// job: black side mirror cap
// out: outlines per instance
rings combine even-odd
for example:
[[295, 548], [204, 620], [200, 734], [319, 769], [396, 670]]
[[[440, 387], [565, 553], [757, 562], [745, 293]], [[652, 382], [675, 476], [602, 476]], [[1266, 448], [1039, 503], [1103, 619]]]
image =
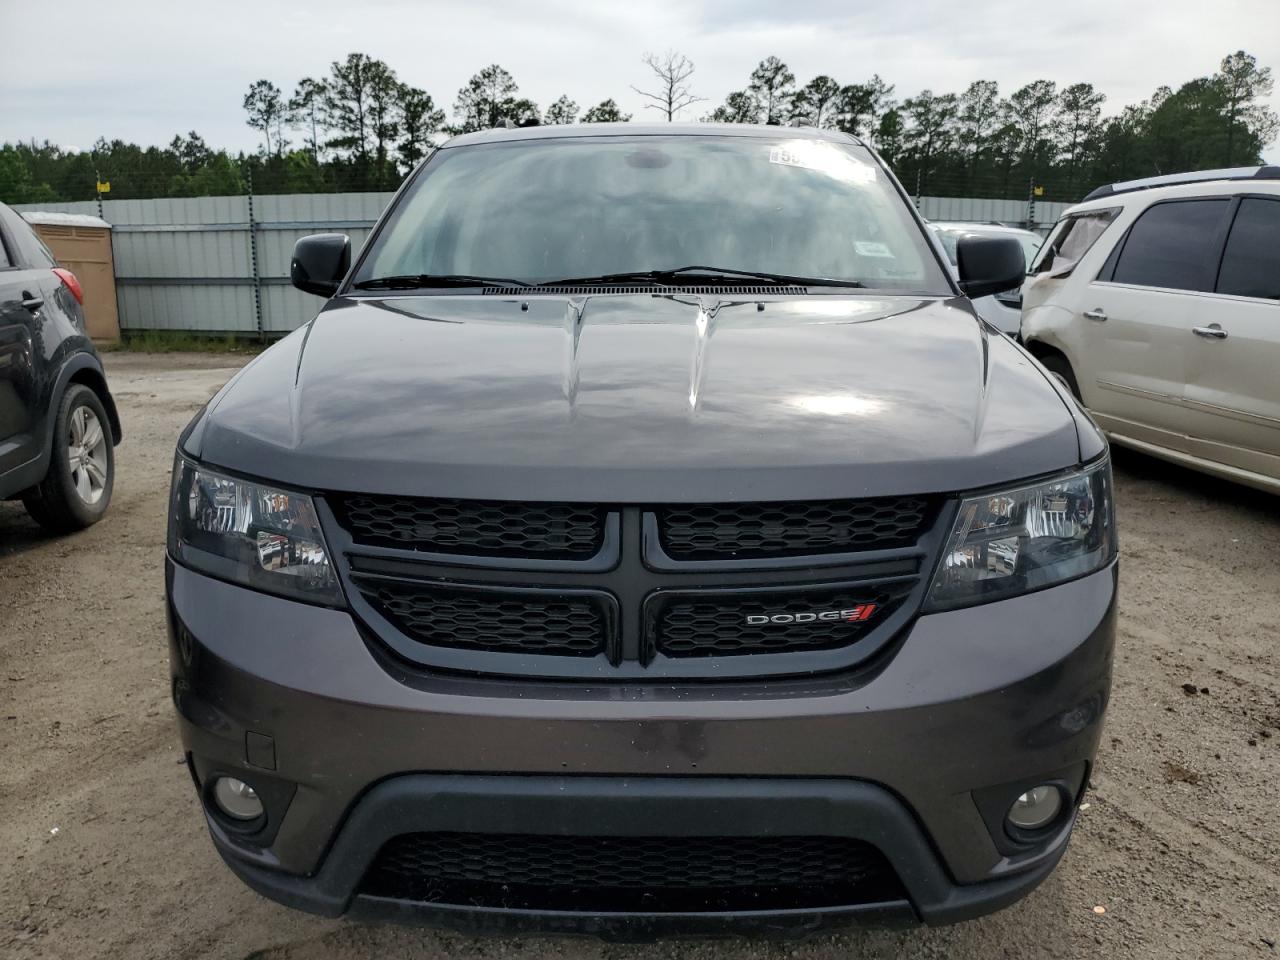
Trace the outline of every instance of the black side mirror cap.
[[291, 278], [293, 286], [305, 292], [328, 298], [335, 293], [349, 269], [351, 259], [350, 238], [343, 234], [320, 234], [302, 237], [295, 244], [291, 266]]
[[1020, 241], [1011, 237], [963, 236], [957, 242], [956, 257], [960, 287], [969, 298], [974, 299], [1020, 287], [1026, 272], [1026, 262]]

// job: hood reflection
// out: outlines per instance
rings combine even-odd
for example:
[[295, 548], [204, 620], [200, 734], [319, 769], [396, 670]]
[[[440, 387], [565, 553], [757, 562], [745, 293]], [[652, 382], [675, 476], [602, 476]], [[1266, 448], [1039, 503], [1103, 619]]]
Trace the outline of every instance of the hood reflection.
[[886, 406], [882, 400], [854, 394], [830, 394], [826, 395], [796, 396], [787, 401], [793, 406], [805, 412], [830, 416], [869, 416], [882, 412]]
[[1073, 418], [1044, 377], [1017, 346], [992, 340], [964, 305], [939, 299], [867, 296], [726, 300], [636, 294], [578, 298], [433, 296], [336, 301], [320, 314], [305, 336], [284, 340], [248, 368], [211, 411], [202, 437], [209, 462], [285, 483], [296, 476], [310, 488], [475, 498], [655, 502], [734, 498], [789, 499], [966, 489], [1072, 466], [1080, 452]]

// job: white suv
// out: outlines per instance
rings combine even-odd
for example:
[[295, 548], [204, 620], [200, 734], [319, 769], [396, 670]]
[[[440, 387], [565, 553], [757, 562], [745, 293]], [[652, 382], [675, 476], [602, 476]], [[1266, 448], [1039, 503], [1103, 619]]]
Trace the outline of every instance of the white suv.
[[1259, 488], [1280, 492], [1280, 166], [1202, 172], [1102, 186], [1064, 214], [1037, 256], [1023, 290], [1022, 338], [1028, 350], [1070, 387], [1113, 441], [1195, 468]]

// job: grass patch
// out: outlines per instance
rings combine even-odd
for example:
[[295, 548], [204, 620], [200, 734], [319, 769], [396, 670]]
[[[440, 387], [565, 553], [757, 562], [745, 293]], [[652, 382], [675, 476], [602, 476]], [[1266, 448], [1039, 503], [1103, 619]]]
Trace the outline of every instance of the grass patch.
[[206, 353], [258, 354], [271, 344], [252, 337], [230, 333], [224, 334], [207, 334], [191, 331], [167, 330], [140, 330], [123, 333], [121, 340], [117, 343], [99, 347], [100, 352], [111, 352], [117, 350], [146, 353], [196, 352]]

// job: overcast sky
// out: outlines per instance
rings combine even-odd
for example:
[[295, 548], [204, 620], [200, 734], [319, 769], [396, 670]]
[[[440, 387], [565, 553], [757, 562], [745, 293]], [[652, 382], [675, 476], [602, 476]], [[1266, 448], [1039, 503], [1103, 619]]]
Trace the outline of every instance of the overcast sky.
[[[896, 86], [899, 99], [922, 90], [960, 91], [973, 79], [997, 79], [1003, 95], [1036, 78], [1090, 82], [1107, 94], [1107, 113], [1149, 96], [1154, 89], [1214, 72], [1223, 55], [1243, 47], [1280, 76], [1280, 0], [1080, 0], [1052, 3], [1017, 0], [644, 0], [458, 0], [448, 3], [402, 0], [331, 0], [188, 3], [183, 0], [59, 0], [0, 0], [0, 140], [47, 139], [68, 147], [88, 148], [100, 134], [150, 144], [166, 144], [176, 133], [196, 129], [211, 145], [251, 151], [259, 140], [245, 124], [240, 100], [251, 81], [267, 77], [288, 93], [300, 76], [324, 76], [331, 61], [355, 50], [386, 60], [404, 81], [423, 88], [450, 112], [458, 88], [481, 67], [495, 61], [513, 73], [522, 93], [544, 107], [564, 92], [584, 107], [611, 96], [641, 119], [643, 102], [629, 87], [647, 85], [643, 53], [674, 47], [695, 61], [694, 92], [709, 100], [685, 112], [693, 120], [741, 86], [754, 66], [770, 53], [786, 61], [801, 82], [823, 72], [846, 84], [877, 73]], [[1280, 162], [1280, 147], [1270, 145], [1267, 159]]]

